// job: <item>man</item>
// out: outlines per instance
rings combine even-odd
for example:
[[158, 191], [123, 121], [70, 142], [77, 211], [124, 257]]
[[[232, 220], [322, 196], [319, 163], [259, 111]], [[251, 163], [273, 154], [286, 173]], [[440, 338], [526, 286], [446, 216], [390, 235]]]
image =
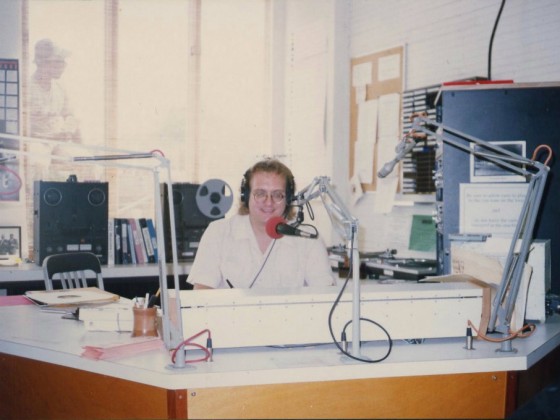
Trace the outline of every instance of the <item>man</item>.
[[19, 250], [19, 244], [18, 239], [13, 235], [15, 234], [11, 233], [9, 238], [7, 242], [8, 242], [8, 251], [10, 255], [17, 255]]
[[4, 255], [9, 253], [9, 244], [7, 239], [6, 239], [4, 234], [1, 234], [0, 239], [0, 255]]
[[49, 39], [42, 39], [36, 43], [34, 62], [36, 66], [36, 70], [31, 79], [29, 103], [30, 127], [31, 136], [49, 139], [78, 141], [80, 137], [78, 123], [71, 110], [66, 92], [59, 81], [66, 67], [66, 59], [70, 53], [60, 48]]
[[[34, 62], [36, 66], [36, 70], [32, 76], [29, 91], [29, 114], [30, 136], [42, 139], [80, 143], [81, 137], [78, 122], [71, 109], [66, 91], [59, 81], [66, 67], [66, 58], [71, 54], [67, 51], [62, 49], [49, 39], [41, 39], [35, 45], [35, 51]], [[28, 164], [28, 178], [34, 180], [43, 180], [56, 177], [63, 179], [63, 175], [58, 174], [59, 168], [53, 171], [52, 164], [57, 162], [51, 160], [50, 155], [63, 155], [69, 153], [62, 148], [46, 142], [44, 143], [28, 143], [28, 151], [33, 154]]]
[[295, 183], [292, 173], [284, 164], [274, 159], [267, 159], [257, 163], [245, 173], [241, 186], [241, 202], [238, 214], [228, 219], [222, 219], [212, 222], [206, 230], [201, 240], [188, 280], [196, 289], [213, 288], [262, 288], [334, 285], [334, 277], [331, 269], [325, 244], [322, 240], [290, 236], [274, 239], [266, 231], [267, 221], [274, 217], [290, 217], [290, 202], [295, 190]]

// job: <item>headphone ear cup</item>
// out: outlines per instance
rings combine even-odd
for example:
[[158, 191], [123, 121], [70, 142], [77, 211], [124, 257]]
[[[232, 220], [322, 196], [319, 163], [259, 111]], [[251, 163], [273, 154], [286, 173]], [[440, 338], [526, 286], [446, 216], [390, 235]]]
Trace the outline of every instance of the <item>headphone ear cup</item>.
[[287, 205], [289, 205], [293, 198], [295, 193], [295, 183], [294, 179], [291, 175], [288, 180], [286, 191], [286, 201]]
[[250, 193], [249, 189], [248, 174], [249, 171], [246, 171], [242, 179], [240, 189], [240, 198], [242, 203], [247, 207], [249, 206], [249, 199]]

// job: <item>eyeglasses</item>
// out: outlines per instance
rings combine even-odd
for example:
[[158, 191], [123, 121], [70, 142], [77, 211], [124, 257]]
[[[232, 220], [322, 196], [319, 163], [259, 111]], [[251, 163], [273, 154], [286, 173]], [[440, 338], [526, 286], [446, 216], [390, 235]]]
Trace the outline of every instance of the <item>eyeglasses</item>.
[[269, 196], [274, 203], [281, 203], [285, 199], [285, 195], [284, 191], [278, 190], [272, 191], [270, 193], [262, 189], [258, 189], [252, 192], [254, 198], [256, 202], [261, 203], [265, 202]]

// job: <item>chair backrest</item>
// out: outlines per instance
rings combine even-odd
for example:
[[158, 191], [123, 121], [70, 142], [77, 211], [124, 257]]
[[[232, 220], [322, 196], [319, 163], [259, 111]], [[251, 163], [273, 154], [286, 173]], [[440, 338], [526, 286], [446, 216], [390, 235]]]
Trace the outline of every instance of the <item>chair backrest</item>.
[[42, 265], [43, 269], [46, 290], [53, 290], [53, 279], [59, 279], [63, 289], [88, 287], [86, 272], [90, 271], [94, 273], [97, 281], [97, 287], [104, 291], [104, 286], [100, 262], [98, 258], [95, 254], [88, 252], [74, 252], [61, 254], [51, 255], [45, 258]]

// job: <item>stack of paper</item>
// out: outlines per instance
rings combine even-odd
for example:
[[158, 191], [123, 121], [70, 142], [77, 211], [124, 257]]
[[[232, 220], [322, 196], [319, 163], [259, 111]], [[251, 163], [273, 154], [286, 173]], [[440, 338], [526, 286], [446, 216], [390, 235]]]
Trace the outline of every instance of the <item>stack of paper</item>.
[[81, 307], [79, 311], [79, 320], [83, 321], [87, 331], [105, 331], [128, 332], [132, 331], [133, 327], [133, 304], [131, 300], [121, 297], [120, 301], [103, 305]]
[[81, 288], [54, 290], [28, 291], [24, 294], [34, 302], [42, 306], [55, 307], [60, 307], [79, 306], [93, 304], [99, 304], [119, 301], [119, 296], [115, 294], [102, 290], [96, 287], [89, 287], [87, 288]]
[[87, 358], [96, 360], [111, 359], [132, 356], [147, 351], [165, 349], [164, 343], [161, 339], [153, 337], [140, 337], [138, 338], [130, 338], [131, 341], [125, 344], [121, 343], [102, 346], [85, 346], [81, 356]]

